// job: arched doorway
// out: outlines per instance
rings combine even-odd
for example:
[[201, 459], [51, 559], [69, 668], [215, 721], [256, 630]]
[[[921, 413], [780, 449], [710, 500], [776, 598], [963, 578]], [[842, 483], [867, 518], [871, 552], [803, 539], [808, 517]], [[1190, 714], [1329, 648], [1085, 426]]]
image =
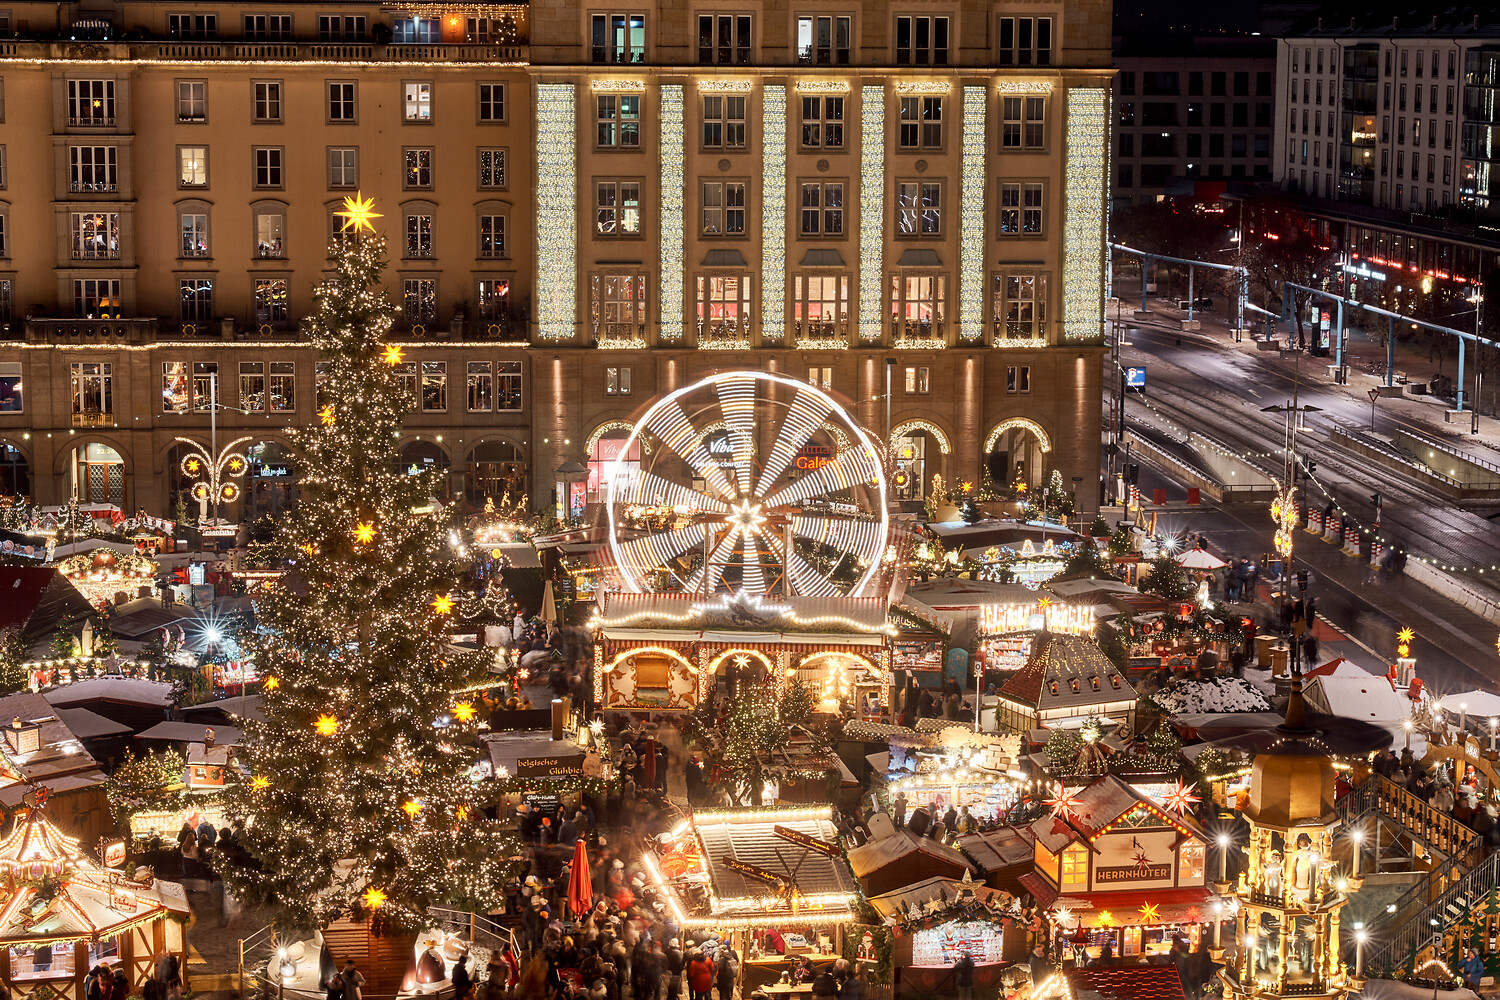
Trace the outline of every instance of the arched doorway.
[[111, 504], [127, 511], [124, 458], [112, 447], [102, 442], [89, 442], [72, 448], [65, 474], [67, 479], [66, 492], [77, 496], [80, 503]]
[[587, 503], [602, 503], [606, 501], [612, 464], [616, 475], [626, 480], [634, 479], [641, 471], [641, 445], [639, 436], [626, 447], [632, 425], [622, 421], [603, 425], [591, 436], [587, 452]]
[[879, 717], [881, 703], [886, 695], [887, 681], [881, 670], [865, 658], [848, 653], [827, 652], [810, 655], [795, 666], [796, 678], [812, 691], [815, 709], [836, 715], [845, 704], [864, 718]]
[[891, 484], [897, 499], [903, 501], [922, 501], [931, 487], [932, 477], [944, 473], [946, 457], [951, 449], [948, 438], [938, 427], [926, 421], [908, 421], [892, 429], [890, 442], [896, 471]]
[[244, 450], [248, 463], [248, 471], [245, 487], [247, 521], [253, 521], [259, 517], [279, 515], [290, 509], [295, 499], [295, 485], [293, 455], [289, 448], [277, 441], [266, 441], [253, 444]]
[[469, 503], [482, 506], [487, 498], [492, 498], [498, 502], [505, 497], [515, 497], [526, 491], [527, 465], [522, 449], [510, 442], [503, 439], [479, 443], [469, 452], [465, 464], [465, 489]]
[[11, 444], [0, 441], [0, 496], [21, 498], [31, 496], [31, 488], [29, 464], [20, 449]]
[[1051, 448], [1050, 440], [1040, 425], [1026, 418], [1012, 418], [997, 425], [988, 436], [985, 446], [986, 470], [996, 485], [1007, 488], [1019, 484], [1029, 487], [1041, 482], [1048, 470], [1048, 458]]

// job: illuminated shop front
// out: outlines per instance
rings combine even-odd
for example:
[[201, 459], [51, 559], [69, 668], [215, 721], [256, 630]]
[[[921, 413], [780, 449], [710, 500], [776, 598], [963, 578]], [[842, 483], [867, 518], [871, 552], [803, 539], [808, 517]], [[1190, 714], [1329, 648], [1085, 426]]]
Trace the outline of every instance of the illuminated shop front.
[[937, 732], [920, 731], [908, 737], [900, 733], [890, 736], [891, 768], [887, 774], [887, 793], [892, 799], [899, 792], [905, 795], [908, 813], [925, 806], [935, 818], [951, 807], [961, 812], [966, 806], [973, 817], [986, 820], [1003, 818], [1019, 798], [1027, 783], [1017, 768], [1020, 755], [1020, 735], [977, 733], [962, 725], [951, 724]]

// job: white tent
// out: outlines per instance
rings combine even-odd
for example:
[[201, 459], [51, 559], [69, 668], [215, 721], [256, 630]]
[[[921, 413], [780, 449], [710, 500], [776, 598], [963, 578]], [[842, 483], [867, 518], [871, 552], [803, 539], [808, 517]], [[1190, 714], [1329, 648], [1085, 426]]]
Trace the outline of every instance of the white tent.
[[1355, 676], [1333, 674], [1311, 678], [1304, 692], [1309, 705], [1319, 711], [1341, 717], [1377, 723], [1393, 722], [1401, 723], [1410, 717], [1412, 705], [1410, 699], [1395, 690], [1385, 676]]

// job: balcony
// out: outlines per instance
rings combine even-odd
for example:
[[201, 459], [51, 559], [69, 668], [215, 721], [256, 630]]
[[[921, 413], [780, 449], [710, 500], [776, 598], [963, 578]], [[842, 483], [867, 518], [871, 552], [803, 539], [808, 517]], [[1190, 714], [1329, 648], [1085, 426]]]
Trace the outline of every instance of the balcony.
[[120, 256], [119, 246], [73, 246], [70, 257], [74, 260], [118, 260]]
[[794, 322], [792, 326], [793, 339], [797, 350], [848, 350], [849, 344], [847, 324], [827, 322]]
[[698, 350], [747, 350], [752, 347], [748, 326], [735, 319], [718, 319], [705, 322], [700, 321], [698, 331]]
[[615, 322], [602, 322], [594, 325], [594, 346], [599, 349], [612, 350], [644, 349], [649, 346], [646, 337], [646, 327], [645, 323]]
[[946, 347], [945, 326], [944, 321], [918, 320], [901, 321], [897, 320], [891, 323], [892, 346], [897, 349], [918, 350], [938, 350]]
[[112, 413], [93, 411], [73, 412], [71, 422], [72, 427], [110, 427], [114, 425], [115, 421]]
[[525, 62], [529, 57], [529, 46], [488, 44], [380, 44], [356, 41], [295, 42], [182, 42], [163, 41], [130, 44], [128, 48], [131, 59], [208, 61], [213, 62], [329, 62], [444, 63]]
[[122, 319], [28, 318], [24, 324], [26, 342], [34, 344], [96, 344], [102, 346], [149, 343], [157, 339], [158, 321], [154, 316]]
[[68, 120], [68, 128], [99, 128], [114, 127], [117, 119], [112, 115], [98, 115], [75, 118], [71, 116]]
[[116, 193], [119, 185], [113, 181], [72, 181], [69, 187], [70, 193]]

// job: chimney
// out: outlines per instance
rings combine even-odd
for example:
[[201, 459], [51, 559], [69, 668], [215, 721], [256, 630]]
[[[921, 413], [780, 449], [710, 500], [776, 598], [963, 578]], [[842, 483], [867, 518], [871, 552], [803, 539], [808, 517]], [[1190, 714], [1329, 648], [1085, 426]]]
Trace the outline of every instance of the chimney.
[[1473, 20], [1472, 24], [1473, 30], [1478, 31], [1480, 26], [1480, 18], [1478, 14], [1475, 14]]
[[1391, 28], [1394, 33], [1398, 28], [1398, 20], [1399, 20], [1397, 16], [1393, 16]]
[[1355, 30], [1356, 26], [1356, 18], [1351, 16], [1349, 27], [1349, 29], [1351, 32]]
[[215, 744], [215, 734], [212, 728], [206, 727], [204, 739], [205, 751], [212, 750]]
[[1435, 32], [1438, 26], [1438, 18], [1436, 14], [1434, 14], [1432, 20], [1431, 28]]

